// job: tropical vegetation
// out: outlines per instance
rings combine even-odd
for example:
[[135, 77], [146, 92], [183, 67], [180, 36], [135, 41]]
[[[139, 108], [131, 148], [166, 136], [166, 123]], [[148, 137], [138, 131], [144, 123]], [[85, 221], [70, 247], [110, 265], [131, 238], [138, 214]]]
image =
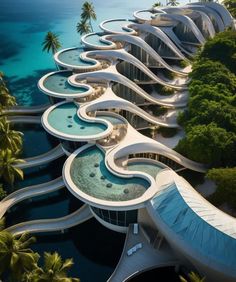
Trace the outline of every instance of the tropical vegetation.
[[218, 34], [213, 38], [207, 41], [204, 47], [197, 56], [193, 64], [192, 71], [190, 75], [191, 79], [189, 86], [190, 99], [188, 105], [188, 110], [180, 114], [179, 118], [179, 122], [185, 129], [186, 135], [177, 145], [176, 150], [191, 159], [203, 163], [208, 164], [210, 168], [207, 177], [215, 182], [217, 186], [216, 192], [208, 198], [213, 204], [219, 205], [225, 202], [236, 209], [236, 130], [236, 58], [236, 31], [228, 30]]
[[3, 150], [9, 149], [14, 152], [18, 151], [22, 149], [23, 142], [22, 138], [23, 134], [22, 132], [11, 129], [10, 124], [5, 115], [4, 117], [0, 117], [0, 148]]
[[77, 31], [80, 35], [86, 34], [91, 32], [91, 28], [90, 26], [86, 21], [82, 20], [79, 22], [78, 22], [76, 27]]
[[14, 153], [9, 149], [5, 149], [7, 150], [1, 150], [0, 153], [0, 179], [1, 179], [10, 184], [13, 185], [14, 182], [16, 178], [23, 179], [23, 171], [15, 166], [17, 164], [22, 163], [25, 161], [21, 159], [18, 159]]
[[39, 258], [38, 254], [33, 252], [29, 247], [35, 241], [35, 237], [30, 237], [29, 234], [25, 233], [21, 235], [14, 235], [4, 230], [0, 232], [0, 276], [5, 273], [11, 273], [11, 277], [13, 281], [20, 281], [20, 278], [23, 272], [33, 269], [34, 266], [37, 262]]
[[235, 19], [236, 17], [236, 0], [224, 0], [223, 3], [228, 10]]
[[97, 18], [94, 6], [92, 2], [87, 1], [83, 3], [81, 10], [81, 18], [80, 22], [78, 22], [76, 27], [77, 31], [80, 35], [91, 32], [91, 31], [93, 32], [92, 20], [96, 20]]
[[180, 276], [180, 281], [183, 282], [204, 282], [205, 280], [205, 278], [201, 278], [199, 275], [192, 271], [188, 274], [188, 279], [183, 278], [185, 277]]
[[[15, 168], [15, 164], [23, 161], [18, 158], [18, 156], [22, 149], [23, 142], [22, 138], [23, 134], [22, 133], [11, 128], [11, 125], [7, 118], [7, 112], [2, 112], [12, 106], [17, 105], [15, 97], [11, 95], [4, 78], [4, 74], [0, 71], [0, 107], [1, 111], [0, 120], [0, 180], [9, 183], [13, 186], [15, 179], [19, 177], [21, 180], [23, 177], [23, 173], [21, 169]], [[0, 199], [2, 199], [6, 193], [1, 183], [0, 184]]]
[[60, 47], [61, 49], [61, 44], [58, 35], [50, 31], [48, 31], [46, 35], [42, 44], [43, 46], [43, 51], [52, 52], [54, 55], [58, 50]]
[[[0, 201], [6, 197], [7, 195], [7, 193], [4, 189], [2, 184], [0, 184]], [[1, 227], [1, 223], [0, 225]]]
[[64, 262], [61, 257], [58, 253], [44, 253], [44, 263], [42, 267], [39, 265], [39, 261], [40, 255], [36, 252], [33, 251], [30, 247], [36, 240], [36, 238], [29, 235], [29, 233], [24, 233], [20, 235], [12, 234], [4, 229], [4, 219], [0, 219], [0, 279], [5, 278], [9, 281], [34, 282], [77, 282], [81, 281], [77, 278], [72, 278], [67, 276], [68, 270], [72, 267], [73, 263], [73, 259], [66, 259]]
[[167, 5], [172, 6], [178, 6], [179, 4], [180, 3], [176, 0], [170, 0], [167, 4]]
[[207, 179], [208, 178], [216, 183], [217, 187], [217, 189], [215, 193], [210, 197], [210, 200], [216, 205], [220, 205], [226, 202], [231, 206], [236, 209], [236, 167], [233, 168], [217, 168], [219, 169], [214, 168], [208, 171], [207, 175]]
[[71, 268], [73, 264], [73, 260], [71, 259], [67, 259], [63, 262], [62, 258], [61, 257], [57, 252], [51, 253], [45, 252], [44, 255], [44, 262], [42, 267], [35, 265], [34, 269], [30, 271], [27, 271], [23, 274], [21, 282], [60, 282], [58, 281], [64, 282], [78, 282], [81, 280], [77, 278], [68, 277], [67, 271]]
[[179, 115], [179, 123], [185, 128], [186, 136], [179, 143], [176, 148], [177, 151], [196, 161], [208, 164], [212, 167], [223, 167], [227, 166], [232, 167], [236, 165], [236, 107], [236, 55], [236, 31], [226, 31], [216, 35], [215, 38], [208, 40], [203, 49], [198, 55], [192, 67], [191, 80], [189, 84], [189, 89], [190, 97], [188, 105], [188, 110]]
[[0, 108], [2, 109], [6, 109], [13, 106], [17, 105], [15, 97], [11, 95], [9, 89], [8, 89], [5, 81], [3, 72], [0, 72]]
[[152, 6], [152, 8], [154, 8], [162, 6], [162, 3], [160, 2], [155, 2]]

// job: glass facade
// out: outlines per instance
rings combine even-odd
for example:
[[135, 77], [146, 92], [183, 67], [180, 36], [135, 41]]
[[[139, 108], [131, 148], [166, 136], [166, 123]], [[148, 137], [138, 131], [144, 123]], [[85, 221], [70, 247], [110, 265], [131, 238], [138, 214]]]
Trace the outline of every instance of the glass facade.
[[130, 224], [132, 223], [136, 223], [137, 221], [137, 210], [123, 211], [116, 211], [106, 210], [94, 207], [91, 207], [92, 210], [98, 217], [107, 222], [114, 225], [126, 227]]

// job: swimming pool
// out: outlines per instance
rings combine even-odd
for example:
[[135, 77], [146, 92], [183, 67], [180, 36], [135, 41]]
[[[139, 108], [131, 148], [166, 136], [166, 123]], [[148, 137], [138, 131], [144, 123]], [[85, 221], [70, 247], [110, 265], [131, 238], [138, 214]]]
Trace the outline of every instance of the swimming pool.
[[48, 76], [43, 80], [43, 86], [48, 90], [51, 92], [62, 94], [74, 94], [83, 93], [87, 91], [87, 89], [83, 87], [75, 87], [69, 84], [68, 81], [68, 77], [70, 77], [73, 73], [70, 71], [64, 71], [60, 72], [55, 72]]
[[131, 24], [134, 22], [130, 20], [126, 20], [116, 19], [118, 20], [114, 19], [116, 20], [109, 20], [103, 23], [102, 22], [102, 27], [103, 27], [107, 30], [113, 33], [129, 33], [133, 32], [133, 30], [129, 28], [127, 28], [127, 25]]
[[63, 134], [67, 134], [72, 136], [77, 135], [78, 137], [81, 136], [92, 136], [104, 132], [107, 128], [105, 125], [97, 122], [91, 123], [84, 121], [78, 117], [77, 113], [78, 109], [78, 107], [72, 102], [68, 102], [70, 103], [64, 103], [54, 108], [48, 115], [48, 116], [47, 120], [49, 125], [54, 129]]
[[105, 34], [102, 33], [94, 33], [90, 35], [84, 37], [84, 41], [89, 44], [93, 45], [94, 47], [99, 46], [107, 46], [112, 45], [112, 43], [106, 42], [101, 41], [100, 38], [100, 37]]
[[159, 171], [163, 169], [163, 166], [160, 164], [150, 163], [143, 161], [141, 162], [128, 162], [127, 164], [127, 168], [132, 171], [139, 171], [144, 172], [150, 175], [155, 179]]
[[125, 178], [120, 177], [113, 174], [106, 168], [104, 158], [105, 160], [105, 155], [101, 149], [96, 146], [92, 146], [79, 153], [72, 162], [70, 170], [71, 179], [78, 188], [80, 190], [87, 194], [96, 198], [111, 201], [126, 201], [138, 198], [143, 195], [150, 185], [147, 181], [139, 177]]
[[84, 49], [82, 48], [75, 48], [71, 49], [67, 49], [61, 52], [58, 56], [58, 60], [62, 62], [64, 64], [77, 67], [79, 66], [83, 66], [83, 67], [87, 66], [91, 66], [95, 65], [95, 62], [89, 62], [85, 61], [80, 58], [80, 54], [84, 52]]

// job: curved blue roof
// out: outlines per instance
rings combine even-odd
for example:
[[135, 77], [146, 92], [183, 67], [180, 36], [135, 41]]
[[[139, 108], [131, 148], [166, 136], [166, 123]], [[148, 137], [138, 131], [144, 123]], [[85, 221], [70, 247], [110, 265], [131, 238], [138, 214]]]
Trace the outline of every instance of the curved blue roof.
[[[236, 239], [217, 229], [199, 216], [196, 212], [193, 211], [183, 198], [178, 189], [175, 183], [165, 188], [150, 201], [153, 207], [155, 212], [170, 229], [186, 243], [194, 250], [207, 258], [215, 260], [220, 263], [235, 270], [236, 266]], [[209, 214], [209, 223], [211, 219], [211, 210], [209, 207], [208, 211], [205, 209]]]

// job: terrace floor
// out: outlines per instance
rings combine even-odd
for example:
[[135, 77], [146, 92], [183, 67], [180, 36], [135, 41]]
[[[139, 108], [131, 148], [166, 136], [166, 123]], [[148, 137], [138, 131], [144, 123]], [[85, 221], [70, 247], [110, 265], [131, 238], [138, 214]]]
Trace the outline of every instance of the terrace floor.
[[[123, 251], [119, 262], [115, 270], [111, 276], [108, 280], [108, 282], [117, 282], [124, 281], [133, 275], [148, 269], [171, 265], [176, 265], [178, 262], [173, 255], [169, 247], [164, 243], [162, 245], [160, 237], [156, 237], [154, 241], [150, 239], [146, 232], [140, 224], [138, 227], [138, 232], [136, 235], [134, 232], [134, 224], [130, 224], [127, 233]], [[141, 249], [140, 247], [130, 255], [128, 255], [133, 246], [139, 245], [139, 247], [141, 242]]]

